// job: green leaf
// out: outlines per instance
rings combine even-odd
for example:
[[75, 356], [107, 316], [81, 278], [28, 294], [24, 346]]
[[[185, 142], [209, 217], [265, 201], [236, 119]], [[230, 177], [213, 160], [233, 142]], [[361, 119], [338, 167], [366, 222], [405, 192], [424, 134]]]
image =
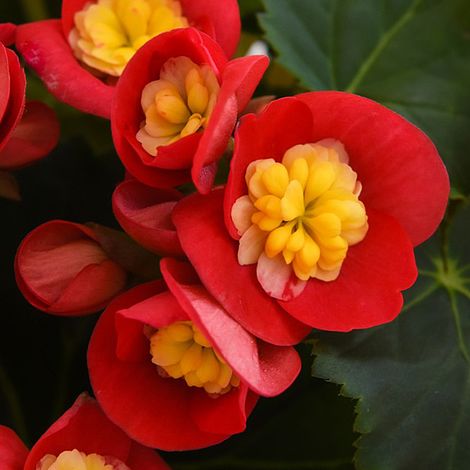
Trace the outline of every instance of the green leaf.
[[313, 380], [308, 372], [311, 359], [309, 348], [303, 344], [300, 348], [304, 364], [301, 375], [291, 387], [280, 396], [269, 399], [260, 398], [248, 422], [247, 428], [243, 433], [234, 436], [220, 445], [194, 452], [174, 453], [163, 456], [173, 470], [352, 470], [353, 441], [354, 437], [352, 432], [353, 408], [350, 400], [338, 396], [337, 387], [320, 380]]
[[470, 38], [468, 33], [470, 20], [470, 2], [463, 0], [264, 0], [266, 13], [258, 16], [267, 38], [279, 54], [279, 61], [296, 75], [304, 86], [310, 89], [337, 89], [361, 94], [392, 108], [413, 122], [431, 136], [440, 150], [456, 186], [466, 193], [470, 193], [470, 180], [464, 176], [470, 174], [470, 160], [467, 155], [470, 144], [470, 53]]
[[342, 394], [357, 399], [355, 430], [363, 434], [356, 444], [358, 448], [355, 458], [357, 469], [392, 470], [466, 470], [470, 461], [470, 447], [467, 442], [470, 432], [470, 265], [470, 246], [467, 236], [470, 220], [470, 210], [466, 210], [460, 214], [449, 236], [451, 247], [441, 247], [441, 255], [436, 254], [434, 246], [428, 244], [421, 252], [422, 264], [429, 263], [429, 254], [433, 253], [432, 269], [423, 271], [417, 284], [407, 296], [408, 300], [405, 309], [395, 321], [388, 325], [344, 335], [334, 334], [323, 334], [313, 348], [316, 356], [313, 367], [314, 375], [343, 385]]

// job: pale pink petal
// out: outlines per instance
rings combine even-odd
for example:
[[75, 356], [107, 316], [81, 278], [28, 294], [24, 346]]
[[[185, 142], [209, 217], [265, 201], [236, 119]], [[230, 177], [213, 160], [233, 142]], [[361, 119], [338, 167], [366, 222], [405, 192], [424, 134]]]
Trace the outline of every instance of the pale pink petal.
[[264, 250], [265, 241], [269, 233], [260, 230], [256, 225], [252, 225], [243, 235], [239, 241], [238, 262], [242, 265], [247, 265], [256, 263], [258, 259]]
[[320, 280], [323, 281], [328, 282], [333, 281], [337, 279], [340, 273], [341, 269], [341, 265], [333, 270], [324, 270], [317, 265], [317, 269], [315, 273], [315, 278]]
[[248, 195], [245, 195], [237, 199], [237, 200], [232, 207], [231, 214], [232, 220], [239, 234], [242, 235], [249, 229], [252, 224], [251, 219], [252, 215], [257, 211]]
[[343, 144], [339, 140], [331, 138], [327, 138], [314, 143], [314, 145], [318, 145], [334, 149], [337, 153], [339, 157], [340, 162], [348, 164], [349, 162], [349, 156]]
[[301, 294], [307, 283], [297, 278], [293, 271], [291, 265], [286, 264], [281, 254], [274, 257], [270, 258], [263, 252], [258, 260], [257, 269], [257, 278], [263, 288], [268, 295], [279, 300], [289, 301]]

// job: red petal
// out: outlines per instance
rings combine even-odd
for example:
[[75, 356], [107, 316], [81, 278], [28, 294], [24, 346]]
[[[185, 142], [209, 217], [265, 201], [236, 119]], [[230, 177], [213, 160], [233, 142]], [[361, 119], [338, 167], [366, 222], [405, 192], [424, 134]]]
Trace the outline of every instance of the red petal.
[[[147, 297], [140, 301], [129, 307], [118, 311], [115, 318], [116, 336], [116, 355], [118, 359], [127, 362], [143, 362], [149, 360], [149, 344], [148, 340], [143, 333], [143, 327], [147, 325], [157, 329], [167, 326], [175, 322], [188, 320], [188, 316], [182, 309], [174, 297], [166, 288], [162, 281], [157, 281], [153, 283], [142, 285], [134, 289], [134, 295], [146, 295]], [[158, 311], [158, 315], [154, 314]]]
[[[235, 52], [239, 41], [241, 28], [238, 2], [235, 0], [225, 0], [222, 2], [219, 0], [206, 0], [203, 2], [199, 2], [192, 0], [180, 0], [183, 9], [183, 13], [188, 19], [191, 25], [196, 27], [202, 30], [210, 36], [213, 31], [213, 37], [221, 46], [224, 50], [227, 57], [231, 57]], [[208, 22], [210, 27], [206, 26]]]
[[[125, 286], [126, 274], [122, 268], [112, 261], [106, 258], [95, 239], [92, 231], [84, 226], [63, 221], [51, 221], [33, 230], [23, 241], [18, 249], [15, 264], [15, 269], [18, 285], [22, 293], [31, 304], [46, 312], [61, 315], [77, 315], [96, 312], [105, 306]], [[95, 263], [90, 257], [93, 251], [87, 248], [85, 252], [87, 256], [83, 257], [84, 252], [69, 244], [82, 242], [86, 244], [96, 243], [95, 252], [99, 255]], [[46, 253], [58, 248], [53, 255], [47, 257]]]
[[196, 194], [182, 200], [174, 209], [173, 216], [182, 247], [198, 274], [203, 284], [209, 292], [224, 308], [230, 316], [254, 335], [270, 343], [282, 346], [296, 344], [309, 332], [309, 328], [292, 318], [272, 299], [265, 294], [258, 282], [254, 266], [240, 266], [237, 259], [237, 246], [227, 233], [223, 222], [222, 209], [223, 191], [217, 190], [206, 196]]
[[0, 42], [4, 44], [6, 46], [11, 46], [15, 41], [16, 30], [17, 26], [15, 24], [11, 23], [3, 23], [1, 24], [0, 25]]
[[191, 279], [188, 280], [188, 273], [193, 272], [192, 267], [187, 263], [169, 259], [164, 259], [161, 263], [162, 273], [170, 289], [191, 319], [202, 331], [240, 378], [255, 392], [264, 396], [274, 396], [281, 393], [290, 386], [299, 373], [301, 364], [298, 356], [293, 348], [274, 346], [257, 340], [238, 323], [230, 317], [227, 313], [205, 290], [202, 286], [192, 284]]
[[62, 451], [76, 449], [87, 454], [94, 453], [105, 456], [113, 456], [126, 463], [129, 454], [131, 442], [127, 436], [107, 418], [96, 402], [84, 393], [76, 401], [72, 407], [53, 424], [32, 448], [25, 465], [24, 470], [35, 470], [38, 462], [47, 454], [58, 456]]
[[220, 159], [225, 151], [239, 114], [246, 107], [269, 64], [269, 59], [265, 56], [248, 56], [236, 59], [228, 63], [223, 73], [220, 92], [208, 125], [204, 132], [194, 159], [192, 174], [193, 182], [201, 193], [207, 194], [212, 187], [215, 174], [215, 170], [208, 173], [204, 169]]
[[121, 183], [113, 193], [113, 211], [119, 223], [128, 234], [140, 244], [149, 250], [158, 254], [179, 256], [183, 254], [171, 217], [171, 213], [176, 203], [182, 196], [179, 192], [172, 190], [157, 190], [143, 185], [135, 180], [128, 180]]
[[54, 303], [50, 305], [47, 311], [58, 315], [84, 315], [90, 313], [94, 313], [104, 308], [119, 292], [123, 290], [126, 284], [127, 276], [125, 271], [121, 267], [111, 260], [107, 260], [97, 265], [90, 265], [85, 267], [64, 290], [60, 296]]
[[155, 166], [144, 163], [140, 157], [145, 156], [145, 162], [149, 161], [150, 155], [144, 155], [142, 147], [135, 137], [136, 133], [132, 130], [119, 130], [112, 125], [113, 137], [114, 144], [120, 158], [127, 170], [132, 176], [148, 186], [159, 188], [169, 188], [183, 184], [190, 181], [190, 175], [188, 170], [172, 170], [162, 169]]
[[[116, 351], [118, 359], [128, 362], [149, 362], [149, 343], [143, 332], [143, 326], [148, 325], [156, 329], [164, 327], [176, 322], [191, 319], [182, 308], [173, 294], [166, 290], [156, 295], [154, 294], [127, 309], [119, 310], [116, 316], [117, 346]], [[235, 397], [225, 398], [221, 401], [210, 398], [204, 390], [192, 389], [190, 411], [196, 423], [203, 431], [213, 434], [232, 434], [244, 431], [246, 424], [246, 416], [245, 407], [246, 392], [246, 386], [242, 393], [235, 392]], [[164, 286], [152, 283], [153, 289], [160, 291]], [[207, 419], [213, 420], [214, 427], [207, 427]]]
[[17, 168], [33, 163], [37, 160], [49, 154], [57, 144], [60, 132], [60, 125], [54, 111], [46, 105], [40, 102], [34, 101], [27, 103], [25, 111], [20, 122], [13, 131], [7, 144], [0, 152], [0, 167], [8, 169]]
[[310, 279], [303, 293], [293, 301], [279, 303], [284, 309], [299, 320], [317, 329], [346, 332], [353, 329], [368, 328], [392, 321], [399, 313], [403, 304], [401, 291], [410, 287], [416, 280], [417, 272], [412, 245], [407, 234], [398, 222], [393, 217], [368, 210], [369, 230], [364, 240], [358, 244], [350, 248], [338, 278], [331, 282], [326, 282]]
[[10, 138], [13, 131], [18, 124], [24, 111], [25, 100], [26, 80], [24, 72], [20, 65], [18, 58], [14, 52], [6, 48], [0, 42], [0, 76], [4, 77], [0, 80], [0, 85], [8, 87], [0, 91], [0, 151], [4, 148]]
[[75, 26], [74, 21], [75, 12], [76, 13], [82, 10], [91, 3], [90, 0], [62, 0], [62, 10], [61, 14], [62, 18], [62, 29], [64, 35], [67, 39], [70, 32]]
[[[197, 132], [168, 145], [162, 146], [158, 149], [158, 153], [156, 157], [151, 157], [151, 160], [147, 163], [149, 167], [154, 167], [171, 170], [176, 170], [187, 169], [191, 167], [192, 161], [196, 150], [201, 139], [202, 132]], [[143, 148], [140, 143], [136, 143], [133, 148], [139, 153], [141, 157], [148, 160], [149, 156]], [[134, 138], [132, 142], [137, 142]]]
[[131, 290], [117, 298], [107, 309], [100, 318], [91, 339], [88, 354], [88, 363], [91, 382], [97, 398], [107, 415], [134, 439], [147, 446], [169, 450], [187, 450], [205, 447], [225, 440], [229, 435], [203, 432], [190, 418], [191, 399], [193, 392], [184, 382], [160, 377], [150, 359], [144, 363], [133, 363], [120, 361], [116, 356], [115, 313], [145, 300], [148, 296], [153, 284], [148, 284]]
[[[202, 389], [195, 390], [192, 397], [191, 404], [191, 416], [202, 430], [208, 432], [215, 431], [225, 434], [236, 434], [244, 431], [246, 427], [246, 421], [258, 399], [258, 395], [251, 393], [246, 385], [242, 383], [238, 388], [233, 388], [230, 392], [216, 398], [211, 397]], [[249, 395], [250, 401], [247, 400]]]
[[0, 468], [3, 470], [23, 470], [26, 459], [28, 454], [28, 450], [22, 441], [15, 433], [15, 432], [8, 428], [0, 425]]
[[449, 191], [449, 180], [444, 166], [433, 143], [422, 131], [397, 114], [377, 103], [359, 96], [338, 92], [316, 92], [300, 95], [297, 97], [308, 105], [313, 113], [315, 122], [314, 141], [330, 137], [338, 139], [343, 143], [350, 157], [350, 164], [357, 173], [363, 187], [361, 198], [366, 206], [394, 216], [407, 231], [415, 246], [427, 239], [436, 229], [443, 217], [447, 203]]
[[243, 195], [247, 194], [247, 189], [245, 181], [245, 174], [249, 163], [258, 159], [274, 158], [277, 162], [281, 160], [286, 150], [297, 144], [310, 142], [313, 130], [312, 116], [307, 106], [294, 98], [289, 97], [271, 102], [260, 115], [247, 115], [242, 118], [235, 134], [235, 147], [229, 176], [226, 188], [224, 204], [225, 222], [231, 236], [236, 239], [240, 238], [231, 220], [231, 209], [236, 200]]
[[107, 85], [80, 65], [75, 57], [63, 33], [60, 20], [46, 20], [18, 26], [16, 46], [28, 65], [36, 72], [43, 81], [50, 92], [58, 99], [81, 111], [106, 118], [110, 118], [111, 104], [114, 93], [114, 87]]
[[[7, 53], [8, 49], [1, 44], [0, 45], [0, 123], [2, 122], [3, 118], [8, 106], [10, 97], [10, 70], [9, 57]], [[0, 128], [3, 127], [3, 124]]]

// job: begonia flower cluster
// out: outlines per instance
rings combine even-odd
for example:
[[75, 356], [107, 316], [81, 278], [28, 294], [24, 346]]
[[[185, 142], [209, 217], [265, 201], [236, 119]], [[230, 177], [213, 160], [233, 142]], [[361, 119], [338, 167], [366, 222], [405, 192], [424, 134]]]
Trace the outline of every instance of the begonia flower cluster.
[[59, 123], [53, 110], [46, 105], [38, 101], [26, 101], [26, 77], [18, 57], [10, 47], [15, 42], [16, 26], [10, 23], [0, 24], [0, 185], [0, 195], [14, 199], [20, 198], [16, 182], [10, 171], [32, 164], [50, 153], [57, 144], [59, 137]]
[[[46, 222], [26, 236], [18, 249], [15, 265], [18, 286], [28, 302], [45, 313], [66, 316], [89, 314], [103, 310], [90, 339], [87, 358], [90, 380], [97, 402], [83, 396], [28, 452], [9, 429], [1, 431], [12, 444], [0, 451], [11, 469], [42, 470], [60, 468], [59, 460], [91, 462], [87, 468], [136, 470], [167, 468], [150, 449], [185, 450], [211, 446], [243, 431], [259, 397], [273, 397], [285, 391], [298, 376], [302, 364], [294, 347], [317, 330], [344, 332], [376, 326], [392, 321], [403, 307], [403, 293], [418, 277], [413, 249], [431, 236], [444, 216], [449, 192], [448, 176], [434, 144], [422, 131], [391, 110], [364, 97], [337, 91], [312, 92], [274, 100], [245, 112], [269, 64], [268, 56], [233, 57], [240, 37], [240, 18], [236, 0], [193, 1], [189, 0], [63, 0], [61, 20], [44, 20], [0, 32], [0, 37], [16, 37], [16, 48], [57, 98], [79, 110], [109, 119], [116, 152], [127, 174], [112, 196], [113, 214], [128, 238], [159, 266], [160, 275], [151, 279], [137, 269], [130, 273], [125, 258], [93, 225], [56, 220]], [[54, 128], [37, 133], [36, 123], [47, 110], [35, 103], [23, 115], [25, 78], [15, 54], [0, 43], [0, 71], [10, 93], [0, 96], [0, 168], [19, 166], [48, 152], [57, 139]], [[229, 162], [228, 177], [224, 172], [220, 161]]]

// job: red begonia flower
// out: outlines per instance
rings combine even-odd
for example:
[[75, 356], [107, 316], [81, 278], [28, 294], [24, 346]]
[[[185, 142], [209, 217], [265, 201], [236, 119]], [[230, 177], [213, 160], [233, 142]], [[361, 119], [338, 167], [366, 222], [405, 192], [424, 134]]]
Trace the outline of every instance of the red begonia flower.
[[38, 102], [29, 102], [25, 104], [26, 81], [24, 72], [15, 53], [6, 47], [0, 41], [0, 169], [14, 169], [30, 164], [48, 154], [57, 144], [59, 136], [59, 124], [54, 112], [47, 106]]
[[15, 268], [17, 283], [23, 295], [35, 307], [48, 313], [60, 315], [82, 315], [95, 312], [103, 308], [125, 287], [127, 275], [123, 268], [110, 259], [98, 242], [93, 230], [85, 226], [55, 219], [38, 227], [25, 237], [18, 249], [15, 261]]
[[114, 192], [112, 200], [114, 214], [123, 229], [135, 240], [147, 249], [157, 254], [169, 256], [179, 256], [183, 254], [171, 217], [171, 213], [176, 203], [183, 196], [177, 190], [158, 190], [144, 185], [136, 180], [128, 179], [120, 184]]
[[[112, 127], [114, 142], [118, 153], [127, 170], [136, 178], [147, 185], [155, 187], [171, 187], [192, 180], [200, 192], [209, 192], [217, 169], [217, 162], [225, 151], [239, 114], [247, 105], [269, 62], [266, 56], [251, 56], [228, 61], [219, 45], [208, 36], [192, 28], [188, 28], [165, 33], [150, 41], [142, 47], [129, 63], [118, 83], [112, 113]], [[138, 134], [152, 125], [143, 109], [143, 93], [152, 82], [164, 83], [170, 92], [175, 89], [174, 83], [169, 83], [168, 74], [188, 86], [188, 77], [181, 71], [186, 62], [192, 63], [192, 68], [204, 69], [209, 78], [204, 93], [211, 89], [208, 84], [212, 78], [213, 100], [207, 119], [196, 112], [187, 103], [186, 91], [180, 91], [177, 100], [180, 106], [183, 98], [185, 111], [191, 120], [195, 115], [204, 123], [199, 130], [189, 134], [179, 135], [170, 143], [151, 144], [145, 149], [142, 140], [138, 140]], [[158, 137], [153, 138], [147, 135], [150, 142], [159, 141]], [[153, 103], [156, 95], [152, 95], [148, 103]], [[168, 92], [158, 87], [157, 92]], [[162, 121], [161, 114], [154, 118]], [[165, 121], [165, 126], [175, 126]], [[158, 132], [162, 132], [159, 123]]]
[[4, 426], [0, 426], [0, 468], [3, 470], [23, 470], [26, 459], [28, 454], [28, 450], [24, 444], [14, 431]]
[[[120, 429], [109, 420], [94, 400], [84, 394], [79, 396], [74, 405], [59, 418], [40, 438], [29, 452], [19, 438], [12, 431], [7, 428], [0, 426], [0, 463], [2, 470], [41, 470], [47, 468], [58, 459], [62, 464], [61, 468], [69, 468], [66, 462], [72, 467], [71, 461], [77, 463], [77, 454], [81, 453], [83, 458], [91, 455], [96, 465], [99, 461], [100, 468], [105, 465], [111, 465], [114, 470], [126, 469], [133, 470], [168, 470], [169, 468], [156, 452], [133, 441]], [[85, 468], [90, 468], [86, 464], [82, 463]], [[71, 453], [76, 454], [70, 459]]]
[[[293, 348], [272, 346], [256, 339], [228, 316], [224, 310], [203, 287], [189, 264], [165, 258], [162, 262], [162, 271], [168, 287], [161, 281], [141, 285], [118, 297], [107, 309], [101, 317], [92, 336], [88, 352], [88, 364], [91, 382], [97, 398], [107, 415], [131, 437], [144, 445], [167, 450], [184, 450], [206, 447], [220, 442], [245, 429], [247, 416], [251, 413], [259, 394], [269, 396], [279, 394], [289, 386], [298, 374], [300, 367], [299, 357]], [[158, 331], [176, 323], [189, 321], [197, 327], [240, 380], [240, 384], [213, 398], [203, 388], [189, 387], [184, 380], [161, 376], [151, 359], [148, 329]]]
[[[340, 92], [315, 92], [274, 101], [258, 116], [248, 115], [243, 118], [235, 136], [235, 149], [225, 195], [219, 189], [206, 198], [195, 195], [181, 201], [174, 210], [174, 220], [182, 246], [205, 286], [243, 326], [256, 335], [265, 334], [250, 310], [252, 304], [259, 308], [259, 298], [273, 309], [281, 308], [285, 316], [289, 315], [314, 328], [336, 331], [347, 331], [375, 326], [393, 320], [401, 309], [403, 301], [401, 292], [414, 284], [417, 274], [412, 247], [427, 239], [437, 227], [445, 211], [449, 189], [448, 175], [433, 144], [424, 133], [395, 113], [376, 103], [362, 97]], [[256, 264], [241, 265], [237, 257], [240, 235], [231, 218], [235, 202], [247, 193], [246, 171], [250, 163], [271, 158], [273, 162], [281, 162], [286, 151], [299, 144], [313, 144], [321, 141], [335, 145], [339, 152], [347, 152], [354, 177], [363, 184], [360, 198], [367, 212], [368, 230], [360, 243], [350, 246], [336, 280], [326, 281], [314, 278], [302, 281], [292, 272], [259, 271]], [[264, 254], [262, 245], [254, 248]]]
[[[69, 40], [74, 24], [74, 15], [99, 1], [79, 0], [62, 0], [62, 18], [58, 20], [45, 20], [22, 25], [18, 27], [16, 45], [30, 67], [38, 74], [52, 94], [62, 101], [82, 111], [106, 118], [110, 118], [111, 106], [115, 83], [105, 74], [94, 71], [77, 60]], [[200, 2], [193, 0], [179, 0], [183, 14], [187, 20], [188, 24], [206, 33], [219, 43], [229, 58], [234, 54], [239, 40], [241, 27], [238, 3], [234, 0], [207, 0]]]

